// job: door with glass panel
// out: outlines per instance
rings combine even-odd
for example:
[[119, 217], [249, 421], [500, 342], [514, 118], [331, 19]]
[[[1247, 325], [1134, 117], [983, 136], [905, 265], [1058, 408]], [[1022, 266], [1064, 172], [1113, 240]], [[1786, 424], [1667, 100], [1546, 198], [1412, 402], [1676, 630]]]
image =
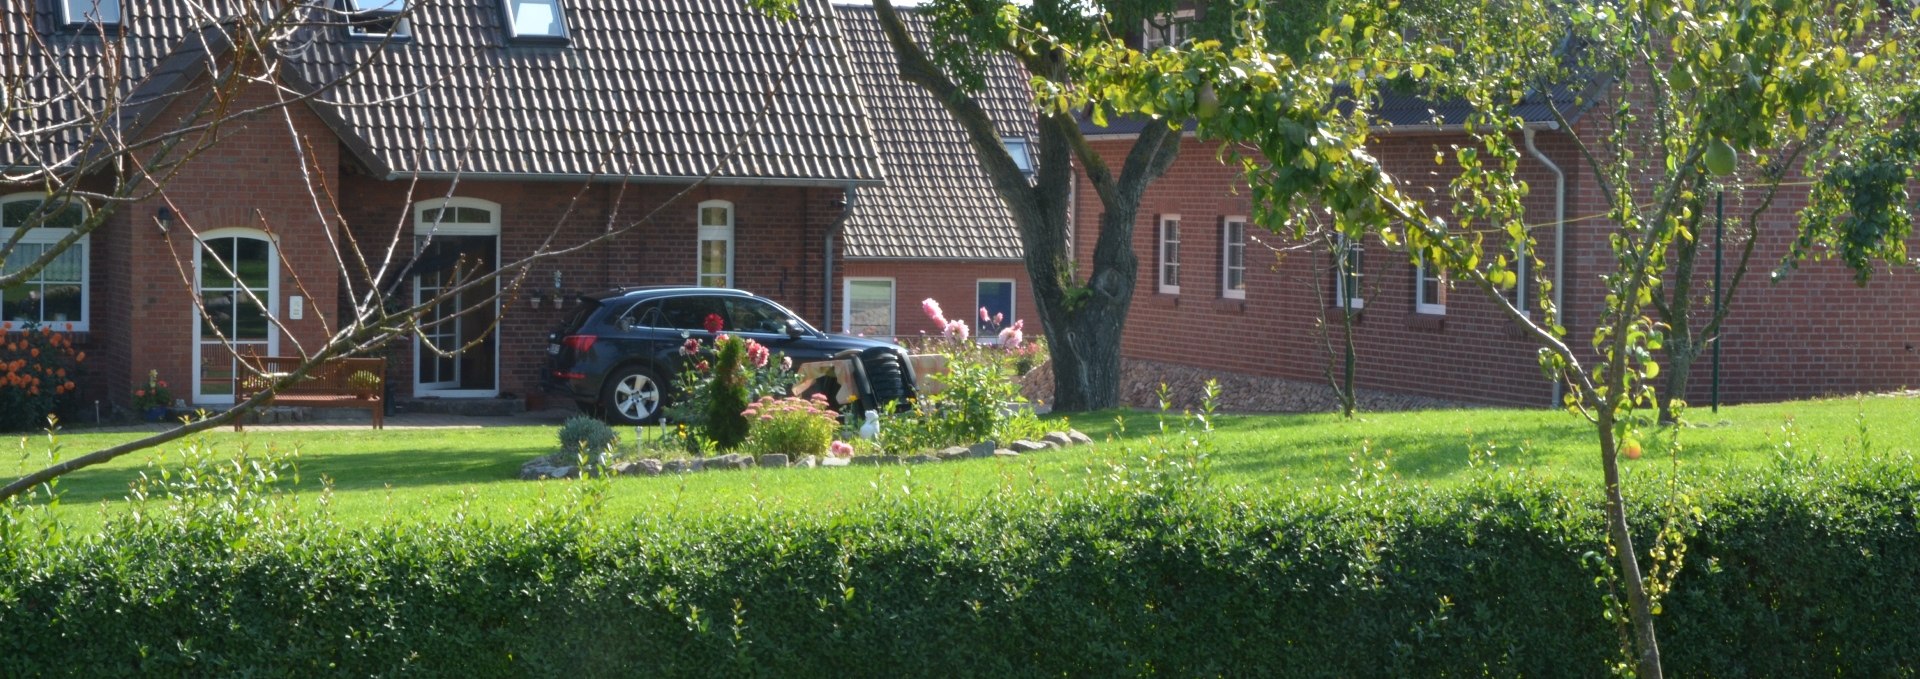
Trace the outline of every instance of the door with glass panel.
[[491, 283], [460, 289], [481, 275], [492, 272], [496, 266], [497, 236], [438, 236], [417, 239], [420, 251], [415, 282], [415, 304], [439, 300], [424, 312], [416, 344], [416, 392], [420, 395], [453, 396], [492, 396], [496, 391], [497, 333], [493, 332], [497, 316], [496, 285]]
[[196, 278], [198, 302], [195, 345], [194, 402], [204, 404], [233, 404], [236, 382], [241, 378], [237, 355], [269, 356], [275, 354], [277, 334], [269, 319], [275, 308], [277, 296], [277, 263], [272, 243], [261, 236], [252, 234], [205, 238], [196, 256]]

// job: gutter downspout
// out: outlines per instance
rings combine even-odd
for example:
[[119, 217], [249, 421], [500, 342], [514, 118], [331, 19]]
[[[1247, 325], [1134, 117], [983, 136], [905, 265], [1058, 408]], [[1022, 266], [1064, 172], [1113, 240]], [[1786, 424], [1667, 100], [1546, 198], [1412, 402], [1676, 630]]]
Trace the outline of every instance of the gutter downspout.
[[[1566, 177], [1564, 171], [1547, 156], [1539, 150], [1535, 144], [1536, 130], [1530, 126], [1522, 130], [1527, 151], [1555, 175], [1555, 215], [1554, 219], [1555, 237], [1555, 251], [1553, 277], [1554, 306], [1564, 325], [1564, 273], [1566, 258], [1565, 220], [1566, 216]], [[1552, 384], [1552, 404], [1557, 407], [1563, 402], [1562, 380], [1555, 379]], [[1547, 129], [1558, 129], [1558, 124], [1554, 123]]]
[[832, 332], [832, 325], [835, 292], [834, 281], [834, 260], [836, 240], [850, 216], [857, 200], [858, 184], [848, 183], [844, 190], [842, 213], [827, 227], [824, 239], [823, 260], [823, 305], [822, 330], [828, 332]]

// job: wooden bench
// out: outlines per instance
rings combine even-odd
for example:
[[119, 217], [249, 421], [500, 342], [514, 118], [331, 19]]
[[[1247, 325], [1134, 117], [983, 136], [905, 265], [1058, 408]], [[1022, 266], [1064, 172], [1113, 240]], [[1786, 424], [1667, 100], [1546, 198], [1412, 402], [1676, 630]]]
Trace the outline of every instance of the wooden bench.
[[[264, 404], [324, 408], [355, 408], [369, 410], [374, 429], [384, 429], [384, 394], [377, 393], [368, 398], [357, 396], [349, 383], [350, 376], [360, 371], [366, 371], [385, 379], [386, 358], [335, 358], [315, 366], [300, 380], [285, 387]], [[306, 359], [295, 357], [242, 356], [240, 360], [248, 364], [253, 370], [242, 370], [243, 376], [263, 374], [271, 377], [291, 373], [302, 365]], [[249, 399], [255, 393], [241, 386], [246, 381], [244, 377], [234, 386], [237, 400]], [[242, 431], [243, 424], [238, 418], [234, 423], [235, 431]]]

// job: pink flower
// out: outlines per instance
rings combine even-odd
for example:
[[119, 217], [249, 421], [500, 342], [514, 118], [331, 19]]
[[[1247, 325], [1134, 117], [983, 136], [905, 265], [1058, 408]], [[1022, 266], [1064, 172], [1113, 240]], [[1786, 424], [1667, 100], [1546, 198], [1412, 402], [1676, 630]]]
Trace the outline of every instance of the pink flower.
[[934, 323], [944, 326], [948, 323], [940, 306], [937, 301], [932, 298], [928, 298], [922, 301], [922, 309]]
[[719, 333], [724, 327], [724, 319], [717, 314], [708, 314], [704, 320], [704, 326], [707, 331], [711, 333]]
[[829, 454], [834, 457], [851, 457], [854, 451], [851, 445], [843, 441], [836, 440], [830, 444]]
[[1024, 320], [1016, 320], [1011, 327], [1016, 330], [1023, 330], [1024, 326]]
[[716, 345], [723, 343], [729, 340], [730, 336], [724, 333], [716, 335], [715, 340], [714, 339]]
[[750, 338], [747, 342], [747, 354], [749, 362], [754, 368], [764, 368], [770, 360], [770, 350]]
[[993, 317], [992, 322], [997, 325], [1004, 323], [1004, 313], [995, 313]]
[[695, 367], [697, 372], [707, 372], [710, 368], [709, 362], [705, 360], [702, 360], [697, 363]]
[[952, 321], [947, 324], [943, 332], [945, 336], [964, 340], [969, 337], [969, 328], [967, 323], [963, 321]]
[[999, 334], [999, 339], [1003, 346], [1010, 348], [1019, 348], [1024, 342], [1023, 332], [1016, 327], [1010, 327], [1002, 330]]
[[979, 317], [982, 322], [987, 322], [991, 320], [989, 312], [985, 306], [979, 308]]
[[784, 354], [780, 363], [780, 371], [791, 371], [793, 367], [793, 362], [790, 356], [784, 356]]
[[684, 356], [691, 356], [696, 355], [701, 345], [697, 339], [688, 338], [682, 346], [679, 352]]

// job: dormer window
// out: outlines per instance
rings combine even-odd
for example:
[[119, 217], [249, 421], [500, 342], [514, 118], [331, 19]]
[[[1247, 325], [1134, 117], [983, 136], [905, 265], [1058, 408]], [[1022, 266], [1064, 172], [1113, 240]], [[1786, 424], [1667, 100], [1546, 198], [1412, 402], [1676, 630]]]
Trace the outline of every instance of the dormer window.
[[63, 25], [72, 28], [98, 27], [104, 30], [117, 28], [121, 23], [121, 9], [119, 0], [57, 0]]
[[1194, 10], [1186, 9], [1167, 14], [1162, 14], [1144, 21], [1142, 31], [1142, 44], [1141, 51], [1146, 52], [1166, 46], [1178, 46], [1186, 42], [1190, 36], [1188, 31], [1196, 16]]
[[407, 0], [344, 0], [346, 13], [348, 34], [355, 37], [404, 39], [410, 36], [410, 26], [406, 17], [409, 9]]
[[501, 0], [506, 16], [506, 25], [510, 37], [517, 41], [562, 42], [567, 40], [563, 10], [560, 0]]
[[1022, 173], [1030, 178], [1034, 173], [1034, 167], [1032, 162], [1029, 141], [1024, 137], [1003, 137], [1003, 143], [1011, 158]]

